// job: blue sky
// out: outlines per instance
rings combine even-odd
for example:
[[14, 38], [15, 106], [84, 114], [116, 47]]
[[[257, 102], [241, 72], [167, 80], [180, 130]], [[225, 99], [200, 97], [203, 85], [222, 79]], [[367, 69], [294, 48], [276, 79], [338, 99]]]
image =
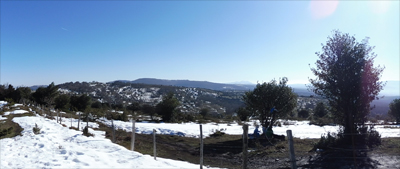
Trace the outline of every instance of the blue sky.
[[15, 86], [46, 85], [52, 82], [59, 83], [82, 81], [93, 81], [106, 82], [116, 80], [134, 80], [138, 78], [183, 79], [225, 83], [239, 81], [262, 82], [287, 76], [291, 84], [308, 83], [308, 77], [314, 78], [310, 70], [309, 63], [313, 68], [317, 59], [315, 52], [321, 51], [321, 43], [325, 43], [334, 29], [353, 35], [360, 41], [366, 37], [370, 37], [370, 45], [375, 47], [374, 52], [378, 55], [374, 65], [386, 66], [381, 80], [399, 80], [399, 45], [399, 1], [360, 1], [350, 2], [324, 1], [320, 2], [306, 1], [141, 1], [1, 1], [1, 84], [9, 83]]

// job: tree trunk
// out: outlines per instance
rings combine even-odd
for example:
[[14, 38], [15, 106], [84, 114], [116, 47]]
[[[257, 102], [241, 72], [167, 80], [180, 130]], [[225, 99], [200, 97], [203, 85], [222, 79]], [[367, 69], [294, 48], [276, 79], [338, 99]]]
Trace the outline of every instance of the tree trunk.
[[272, 128], [273, 124], [275, 121], [275, 115], [274, 111], [270, 122], [270, 123], [268, 127]]

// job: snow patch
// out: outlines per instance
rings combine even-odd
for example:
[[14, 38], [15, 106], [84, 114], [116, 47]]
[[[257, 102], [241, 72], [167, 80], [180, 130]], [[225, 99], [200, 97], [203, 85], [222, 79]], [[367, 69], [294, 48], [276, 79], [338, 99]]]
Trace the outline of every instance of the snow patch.
[[10, 111], [4, 112], [4, 115], [15, 114], [19, 114], [30, 113], [28, 111], [24, 110], [13, 110], [15, 111]]

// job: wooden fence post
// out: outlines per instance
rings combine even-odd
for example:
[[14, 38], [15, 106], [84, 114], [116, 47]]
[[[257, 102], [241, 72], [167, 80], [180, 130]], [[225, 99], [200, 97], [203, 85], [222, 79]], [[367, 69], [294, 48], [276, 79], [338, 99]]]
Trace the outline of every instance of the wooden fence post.
[[131, 145], [131, 151], [134, 151], [135, 135], [135, 130], [136, 132], [135, 125], [135, 120], [132, 119], [132, 130]]
[[202, 126], [200, 123], [200, 169], [203, 169], [203, 137], [202, 130]]
[[292, 132], [291, 130], [287, 130], [287, 134], [289, 145], [290, 156], [289, 158], [291, 163], [291, 167], [292, 169], [296, 169], [297, 168], [296, 163], [295, 155], [294, 152], [294, 148], [293, 141]]
[[115, 127], [113, 123], [113, 119], [111, 119], [112, 123], [112, 142], [115, 143]]
[[247, 160], [248, 151], [247, 153], [248, 145], [248, 126], [249, 125], [245, 124], [243, 126], [243, 150], [242, 169], [246, 169], [247, 167], [247, 161], [248, 159]]
[[62, 124], [61, 121], [62, 123], [61, 118], [62, 116], [60, 111], [59, 110], [57, 111], [59, 118], [59, 123]]
[[57, 119], [56, 120], [58, 124], [58, 118], [59, 114], [58, 116], [58, 111], [56, 111], [57, 113]]
[[72, 112], [70, 115], [71, 123], [71, 128], [72, 126]]
[[79, 111], [78, 125], [77, 127], [79, 128], [77, 128], [79, 132], [80, 119], [81, 115]]
[[156, 131], [157, 130], [153, 129], [153, 148], [154, 158], [156, 161]]

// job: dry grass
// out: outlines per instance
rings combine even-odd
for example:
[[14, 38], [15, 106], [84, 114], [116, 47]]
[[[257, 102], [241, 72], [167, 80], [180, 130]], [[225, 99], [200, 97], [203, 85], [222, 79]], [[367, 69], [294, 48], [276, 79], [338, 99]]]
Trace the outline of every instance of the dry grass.
[[[0, 139], [7, 138], [11, 138], [22, 134], [20, 133], [24, 130], [18, 124], [12, 121], [13, 118], [16, 117], [30, 116], [34, 116], [34, 114], [30, 112], [29, 113], [19, 114], [12, 114], [5, 116], [4, 117], [8, 118], [5, 120], [1, 120], [0, 123]], [[7, 111], [12, 111], [17, 109], [15, 108], [10, 108], [12, 109], [4, 109], [0, 114], [4, 115], [4, 112]], [[20, 108], [16, 108], [18, 109], [28, 110], [28, 108], [26, 107], [22, 107]]]

